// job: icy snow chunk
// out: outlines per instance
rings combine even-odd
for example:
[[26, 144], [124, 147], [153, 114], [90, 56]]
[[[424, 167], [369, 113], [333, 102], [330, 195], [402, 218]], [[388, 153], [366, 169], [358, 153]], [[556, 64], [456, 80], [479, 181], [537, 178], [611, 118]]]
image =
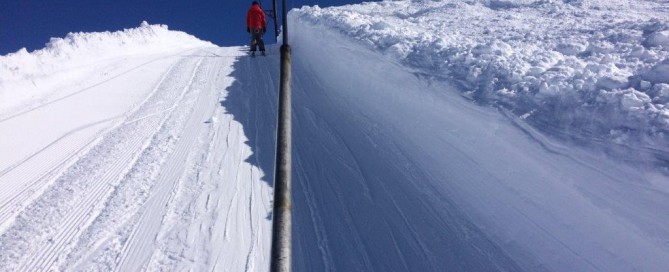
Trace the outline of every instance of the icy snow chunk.
[[476, 45], [471, 51], [475, 56], [487, 55], [506, 56], [510, 56], [513, 52], [513, 48], [508, 44], [500, 41], [496, 41], [491, 43], [483, 45], [483, 44]]
[[489, 2], [485, 3], [488, 8], [495, 10], [510, 9], [519, 7], [520, 6], [512, 1], [496, 0], [490, 0]]
[[555, 51], [557, 51], [565, 55], [574, 56], [584, 51], [586, 47], [584, 44], [581, 44], [573, 42], [569, 42], [565, 43], [561, 43], [556, 46]]
[[655, 32], [647, 36], [643, 43], [644, 46], [649, 47], [663, 46], [665, 49], [669, 50], [669, 31], [658, 31], [660, 32]]
[[496, 55], [501, 56], [510, 56], [513, 52], [513, 50], [512, 46], [507, 43], [499, 41], [495, 41], [492, 46], [493, 51]]
[[623, 88], [627, 86], [627, 79], [620, 76], [612, 75], [608, 75], [610, 76], [605, 76], [600, 78], [597, 82], [596, 85], [602, 88], [610, 90], [614, 89]]
[[508, 88], [503, 88], [496, 91], [497, 93], [503, 96], [512, 97], [516, 96], [516, 91], [507, 89]]
[[397, 43], [387, 48], [387, 53], [392, 56], [399, 59], [406, 58], [411, 52], [411, 48], [406, 44], [401, 43]]
[[651, 33], [660, 31], [665, 30], [669, 28], [669, 25], [655, 18], [654, 18], [650, 20], [650, 24], [646, 25], [643, 29], [644, 35], [647, 35]]
[[545, 95], [548, 96], [555, 96], [559, 94], [560, 93], [560, 89], [558, 85], [550, 85], [546, 82], [542, 82], [539, 88], [539, 94]]
[[546, 70], [540, 67], [536, 67], [536, 66], [534, 67], [530, 67], [532, 68], [528, 69], [528, 73], [529, 75], [533, 75], [535, 76], [539, 75], [545, 71]]
[[469, 72], [469, 73], [466, 78], [468, 82], [472, 82], [472, 83], [476, 82], [479, 77], [482, 73], [482, 69], [478, 67], [472, 67]]
[[377, 30], [383, 30], [389, 28], [393, 27], [392, 26], [386, 22], [382, 21], [376, 21], [378, 22], [374, 22], [371, 26], [372, 29]]
[[592, 65], [587, 67], [592, 71], [595, 72], [598, 78], [596, 84], [598, 87], [603, 88], [608, 90], [626, 88], [628, 85], [628, 79], [631, 75], [628, 71], [618, 68], [615, 64], [609, 63], [604, 63], [606, 64]]
[[596, 41], [594, 42], [590, 42], [587, 47], [585, 51], [587, 52], [603, 54], [608, 54], [614, 51], [615, 47], [611, 42], [607, 41]]
[[654, 97], [653, 99], [655, 103], [669, 103], [669, 84], [659, 83], [660, 84], [655, 84], [651, 90], [651, 94], [652, 93]]
[[658, 64], [651, 68], [651, 70], [643, 76], [644, 79], [650, 82], [657, 83], [669, 83], [669, 59], [665, 59], [664, 61]]
[[470, 51], [473, 53], [477, 56], [486, 54], [490, 54], [492, 53], [492, 49], [491, 46], [487, 45], [477, 45]]
[[622, 96], [621, 101], [621, 106], [624, 110], [629, 111], [637, 110], [642, 109], [645, 104], [651, 102], [650, 97], [646, 94], [635, 90], [630, 88], [630, 89], [625, 90]]

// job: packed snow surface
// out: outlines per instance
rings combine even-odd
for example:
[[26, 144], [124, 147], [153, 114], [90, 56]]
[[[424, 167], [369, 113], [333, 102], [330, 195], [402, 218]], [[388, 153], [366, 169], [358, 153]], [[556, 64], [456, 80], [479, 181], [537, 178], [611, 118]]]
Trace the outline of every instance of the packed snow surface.
[[[669, 4], [654, 1], [443, 1], [388, 1], [329, 8], [303, 7], [289, 13], [293, 102], [293, 268], [297, 271], [669, 271], [669, 178], [667, 174], [668, 32]], [[164, 26], [143, 24], [139, 27], [116, 32], [71, 34], [63, 39], [53, 39], [43, 50], [0, 55], [0, 270], [15, 271], [266, 271], [269, 266], [273, 171], [279, 67], [278, 46], [268, 46], [268, 57], [248, 57], [247, 46], [220, 48]]]
[[[246, 161], [260, 151], [251, 149], [242, 125], [256, 108], [238, 107], [233, 116], [231, 107], [221, 107], [229, 93], [242, 94], [242, 86], [266, 92], [267, 99], [273, 99], [276, 60], [270, 59], [251, 65], [240, 48], [220, 48], [181, 32], [170, 31], [164, 26], [143, 24], [139, 27], [112, 33], [76, 33], [62, 39], [53, 39], [44, 49], [29, 53], [22, 51], [2, 57], [3, 74], [0, 92], [7, 100], [0, 112], [0, 223], [0, 271], [125, 271], [208, 270], [221, 271], [264, 270], [268, 265], [271, 201], [271, 180], [254, 160]], [[250, 136], [253, 142], [273, 144], [271, 132]], [[248, 69], [269, 74], [266, 81], [254, 81]], [[274, 126], [269, 115], [257, 122], [270, 130]], [[238, 104], [253, 104], [242, 97]]]

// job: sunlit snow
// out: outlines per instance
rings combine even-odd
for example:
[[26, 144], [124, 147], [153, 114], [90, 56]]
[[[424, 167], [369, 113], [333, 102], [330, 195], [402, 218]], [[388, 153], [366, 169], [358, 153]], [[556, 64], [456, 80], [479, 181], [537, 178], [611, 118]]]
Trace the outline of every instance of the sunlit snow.
[[[289, 41], [292, 47], [293, 135], [293, 269], [299, 271], [669, 271], [669, 18], [669, 3], [646, 0], [536, 0], [445, 0], [441, 1], [382, 1], [328, 8], [304, 7], [289, 12]], [[0, 58], [0, 271], [265, 271], [269, 268], [279, 57], [279, 45], [268, 46], [268, 57], [247, 55], [248, 46], [220, 47], [179, 31], [143, 22], [136, 28], [100, 33], [72, 33], [63, 38], [52, 38], [44, 49], [28, 52], [23, 49]]]

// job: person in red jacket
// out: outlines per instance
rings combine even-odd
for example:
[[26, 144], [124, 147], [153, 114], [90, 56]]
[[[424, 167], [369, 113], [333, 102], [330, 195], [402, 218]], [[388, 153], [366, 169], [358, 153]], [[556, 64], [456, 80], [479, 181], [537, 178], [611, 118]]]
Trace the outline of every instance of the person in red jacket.
[[247, 32], [251, 33], [251, 49], [250, 49], [252, 56], [255, 55], [256, 45], [264, 56], [265, 54], [265, 49], [264, 42], [262, 38], [263, 35], [266, 31], [266, 20], [264, 12], [257, 1], [253, 1], [251, 6], [247, 13]]

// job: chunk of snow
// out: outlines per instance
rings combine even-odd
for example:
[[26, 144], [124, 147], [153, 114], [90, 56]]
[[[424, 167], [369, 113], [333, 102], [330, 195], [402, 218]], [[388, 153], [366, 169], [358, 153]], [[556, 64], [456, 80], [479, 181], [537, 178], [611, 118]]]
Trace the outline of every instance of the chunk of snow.
[[650, 47], [662, 46], [663, 47], [667, 50], [669, 50], [669, 31], [658, 31], [660, 32], [655, 32], [647, 36], [643, 43], [645, 46]]
[[655, 83], [669, 83], [669, 58], [662, 63], [659, 63], [654, 66], [644, 75], [644, 79], [650, 82]]
[[565, 43], [561, 43], [557, 44], [555, 50], [563, 54], [573, 56], [578, 54], [584, 51], [586, 47], [585, 45], [579, 43], [571, 42], [567, 42]]
[[650, 103], [651, 101], [650, 97], [644, 93], [637, 91], [633, 89], [628, 89], [623, 95], [621, 101], [621, 105], [623, 109], [629, 111], [641, 109], [646, 103]]

